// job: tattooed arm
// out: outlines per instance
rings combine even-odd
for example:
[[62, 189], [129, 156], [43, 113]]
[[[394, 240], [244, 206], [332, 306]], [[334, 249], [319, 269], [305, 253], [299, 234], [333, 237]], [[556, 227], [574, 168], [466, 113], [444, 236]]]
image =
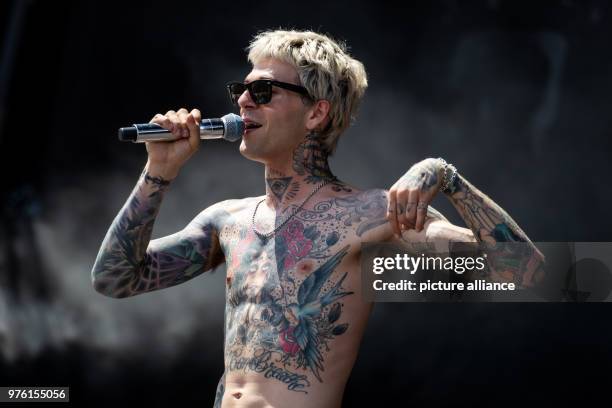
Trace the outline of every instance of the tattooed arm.
[[162, 177], [150, 175], [148, 162], [129, 198], [116, 217], [108, 231], [100, 249], [91, 273], [92, 282], [96, 291], [109, 297], [122, 298], [177, 285], [197, 276], [215, 267], [224, 260], [219, 247], [218, 234], [215, 224], [217, 214], [220, 209], [218, 205], [210, 207], [202, 212], [181, 231], [168, 236], [150, 241], [155, 219], [158, 213], [164, 194], [170, 183]]
[[[477, 240], [486, 248], [489, 267], [492, 279], [503, 281], [512, 281], [520, 287], [531, 287], [542, 281], [544, 276], [545, 257], [509, 215], [490, 198], [467, 181], [464, 177], [458, 174], [446, 194]], [[521, 264], [513, 264], [506, 261], [521, 259]]]
[[[485, 278], [495, 281], [512, 281], [520, 287], [532, 287], [544, 278], [544, 256], [506, 212], [487, 196], [473, 186], [458, 173], [446, 194], [469, 228], [463, 228], [436, 217], [424, 217], [425, 211], [430, 212], [429, 204], [439, 189], [441, 183], [443, 170], [435, 159], [428, 159], [416, 165], [391, 188], [389, 195], [388, 215], [395, 230], [401, 230], [400, 243], [409, 251], [415, 253], [425, 252], [450, 253], [455, 242], [479, 242], [486, 251], [490, 275]], [[511, 262], [519, 259], [521, 263]]]

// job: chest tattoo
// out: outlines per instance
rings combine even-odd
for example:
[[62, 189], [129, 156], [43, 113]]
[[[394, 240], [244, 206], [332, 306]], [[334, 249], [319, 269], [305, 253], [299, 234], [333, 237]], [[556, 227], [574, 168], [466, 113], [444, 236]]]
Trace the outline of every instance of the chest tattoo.
[[[267, 242], [261, 241], [252, 231], [248, 222], [238, 221], [224, 230], [222, 240], [226, 256], [228, 277], [226, 289], [225, 356], [229, 371], [255, 372], [285, 384], [288, 390], [308, 393], [312, 375], [321, 383], [325, 357], [333, 345], [333, 339], [344, 334], [349, 328], [349, 322], [343, 319], [343, 299], [355, 293], [342, 286], [349, 272], [338, 267], [349, 252], [351, 238], [386, 222], [386, 198], [382, 192], [368, 191], [348, 198], [338, 198], [317, 203], [309, 210], [302, 210]], [[276, 222], [282, 222], [282, 216]]]

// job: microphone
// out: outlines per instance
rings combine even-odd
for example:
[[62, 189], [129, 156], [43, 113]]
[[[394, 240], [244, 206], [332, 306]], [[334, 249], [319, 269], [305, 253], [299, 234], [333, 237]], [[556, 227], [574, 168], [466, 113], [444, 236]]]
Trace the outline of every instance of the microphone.
[[[221, 118], [202, 119], [200, 123], [200, 139], [215, 139], [222, 138], [228, 141], [233, 142], [239, 140], [243, 135], [245, 126], [241, 117], [233, 113], [229, 113]], [[118, 130], [118, 137], [120, 141], [139, 143], [151, 141], [173, 141], [178, 139], [168, 130], [155, 123], [148, 123], [146, 124], [135, 124], [129, 127], [123, 127]]]

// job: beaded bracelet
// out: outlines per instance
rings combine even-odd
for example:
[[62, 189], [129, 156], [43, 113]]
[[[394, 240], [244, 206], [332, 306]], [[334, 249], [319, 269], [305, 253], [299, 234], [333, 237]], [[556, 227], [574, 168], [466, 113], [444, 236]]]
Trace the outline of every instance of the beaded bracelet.
[[[453, 164], [447, 163], [443, 158], [439, 157], [438, 158], [442, 163], [444, 167], [444, 177], [441, 185], [439, 191], [445, 193], [449, 192], [449, 189], [456, 177], [457, 171], [456, 167]], [[449, 168], [451, 173], [449, 174]]]

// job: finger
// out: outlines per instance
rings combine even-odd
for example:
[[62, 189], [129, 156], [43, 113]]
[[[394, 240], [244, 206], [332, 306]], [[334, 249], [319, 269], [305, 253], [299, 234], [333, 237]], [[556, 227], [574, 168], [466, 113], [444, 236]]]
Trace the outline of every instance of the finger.
[[200, 144], [200, 138], [199, 121], [196, 122], [196, 120], [190, 112], [187, 117], [187, 125], [189, 129], [189, 143], [193, 151], [197, 150]]
[[397, 222], [396, 204], [397, 202], [396, 195], [397, 191], [393, 189], [389, 191], [388, 207], [387, 212], [387, 219], [388, 219], [393, 232], [395, 234], [399, 237], [400, 233], [399, 226]]
[[182, 137], [182, 129], [180, 123], [180, 119], [176, 112], [174, 110], [170, 110], [164, 115], [168, 118], [171, 123], [171, 127], [170, 129], [174, 137], [177, 139]]
[[398, 223], [400, 228], [407, 224], [407, 220], [405, 212], [405, 209], [408, 198], [409, 191], [405, 188], [398, 191], [396, 195], [396, 201], [397, 199], [396, 207], [396, 211]]
[[200, 110], [196, 109], [193, 109], [190, 113], [191, 117], [192, 116], [195, 123], [194, 124], [196, 131], [196, 135], [192, 138], [190, 138], [190, 143], [192, 147], [193, 148], [197, 149], [200, 145], [201, 141], [200, 134], [200, 124], [202, 119]]
[[170, 119], [166, 116], [158, 113], [152, 119], [149, 123], [153, 123], [157, 124], [163, 128], [172, 132], [174, 128], [173, 124]]
[[181, 136], [184, 138], [188, 138], [190, 135], [190, 130], [187, 124], [187, 117], [190, 113], [184, 108], [180, 108], [177, 112], [177, 116], [179, 120], [179, 124], [181, 129]]
[[196, 109], [194, 109], [190, 112], [198, 124], [200, 123], [202, 119], [200, 110]]
[[193, 123], [189, 122], [188, 120], [190, 113], [184, 108], [182, 108], [176, 113], [179, 118], [179, 122], [181, 126], [181, 137], [188, 138], [192, 136], [193, 127]]
[[181, 132], [181, 136], [182, 138], [186, 138], [190, 137], [191, 133], [191, 130], [188, 123], [187, 124], [187, 119], [189, 115], [189, 113], [185, 108], [181, 108], [177, 113], [178, 121], [180, 128]]
[[194, 117], [191, 113], [187, 113], [185, 121], [186, 125], [189, 132], [189, 137], [192, 138], [196, 136], [200, 137], [199, 136], [199, 125], [196, 121]]
[[402, 229], [407, 230], [414, 229], [415, 227], [414, 223], [410, 221], [406, 218], [405, 222], [402, 225]]
[[155, 123], [159, 124], [159, 123], [164, 121], [166, 118], [165, 116], [159, 113], [158, 113], [153, 116], [149, 123]]
[[414, 228], [416, 221], [416, 207], [418, 199], [419, 194], [418, 190], [411, 190], [409, 193], [406, 205], [405, 211], [407, 223], [409, 224], [411, 228]]
[[415, 227], [416, 231], [420, 232], [423, 228], [424, 222], [426, 217], [427, 211], [429, 204], [427, 197], [420, 196], [420, 201], [418, 201], [416, 210], [417, 216]]

